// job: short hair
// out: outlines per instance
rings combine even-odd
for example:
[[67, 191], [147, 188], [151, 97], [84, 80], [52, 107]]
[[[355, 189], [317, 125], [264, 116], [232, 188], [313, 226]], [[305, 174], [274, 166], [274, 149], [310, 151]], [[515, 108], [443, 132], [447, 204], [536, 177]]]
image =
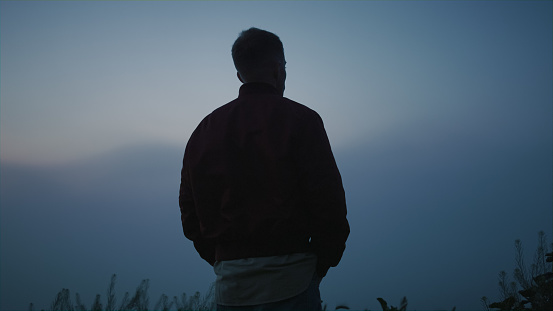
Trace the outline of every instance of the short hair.
[[284, 61], [284, 51], [282, 42], [276, 34], [253, 27], [252, 28], [242, 31], [232, 46], [232, 56], [236, 70], [246, 79], [252, 79], [267, 74], [273, 64]]

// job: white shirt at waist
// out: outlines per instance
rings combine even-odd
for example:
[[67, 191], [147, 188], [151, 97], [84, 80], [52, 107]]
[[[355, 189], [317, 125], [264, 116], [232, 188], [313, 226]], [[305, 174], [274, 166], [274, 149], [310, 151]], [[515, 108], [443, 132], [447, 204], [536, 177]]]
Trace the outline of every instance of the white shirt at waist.
[[213, 267], [217, 276], [215, 286], [216, 302], [221, 305], [236, 306], [256, 305], [279, 301], [298, 295], [307, 289], [314, 275], [318, 257], [312, 253], [295, 253], [286, 255], [240, 259], [216, 262]]

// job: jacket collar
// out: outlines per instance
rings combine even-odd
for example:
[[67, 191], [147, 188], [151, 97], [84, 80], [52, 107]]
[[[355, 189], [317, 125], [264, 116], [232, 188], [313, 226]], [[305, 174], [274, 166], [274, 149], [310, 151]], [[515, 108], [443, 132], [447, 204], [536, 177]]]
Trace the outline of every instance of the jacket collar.
[[239, 90], [239, 97], [250, 94], [272, 94], [279, 95], [279, 93], [277, 89], [273, 86], [267, 83], [253, 82], [249, 82], [251, 83], [246, 83], [241, 86]]

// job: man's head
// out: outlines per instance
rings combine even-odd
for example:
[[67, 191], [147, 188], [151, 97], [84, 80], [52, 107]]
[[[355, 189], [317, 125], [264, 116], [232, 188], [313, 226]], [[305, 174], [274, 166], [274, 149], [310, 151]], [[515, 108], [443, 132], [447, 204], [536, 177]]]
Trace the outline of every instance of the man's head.
[[283, 93], [286, 76], [285, 65], [286, 63], [284, 55], [283, 45], [278, 36], [270, 32], [255, 28], [242, 31], [232, 46], [232, 56], [237, 72], [238, 77], [243, 83], [252, 82], [264, 82], [274, 85], [279, 91]]

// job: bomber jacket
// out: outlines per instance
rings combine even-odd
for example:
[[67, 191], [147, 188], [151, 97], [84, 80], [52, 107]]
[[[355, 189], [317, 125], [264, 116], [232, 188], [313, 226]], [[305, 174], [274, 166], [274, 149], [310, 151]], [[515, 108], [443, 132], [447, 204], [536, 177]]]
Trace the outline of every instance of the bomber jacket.
[[202, 258], [212, 265], [216, 261], [280, 255], [299, 252], [313, 252], [318, 256], [317, 272], [322, 278], [329, 268], [338, 264], [342, 256], [350, 229], [346, 216], [345, 194], [340, 176], [322, 120], [316, 112], [305, 106], [284, 97], [272, 85], [261, 83], [246, 83], [241, 86], [238, 98], [220, 107], [204, 118], [193, 132], [186, 146], [181, 174], [179, 201], [184, 235], [193, 242], [194, 246]]

